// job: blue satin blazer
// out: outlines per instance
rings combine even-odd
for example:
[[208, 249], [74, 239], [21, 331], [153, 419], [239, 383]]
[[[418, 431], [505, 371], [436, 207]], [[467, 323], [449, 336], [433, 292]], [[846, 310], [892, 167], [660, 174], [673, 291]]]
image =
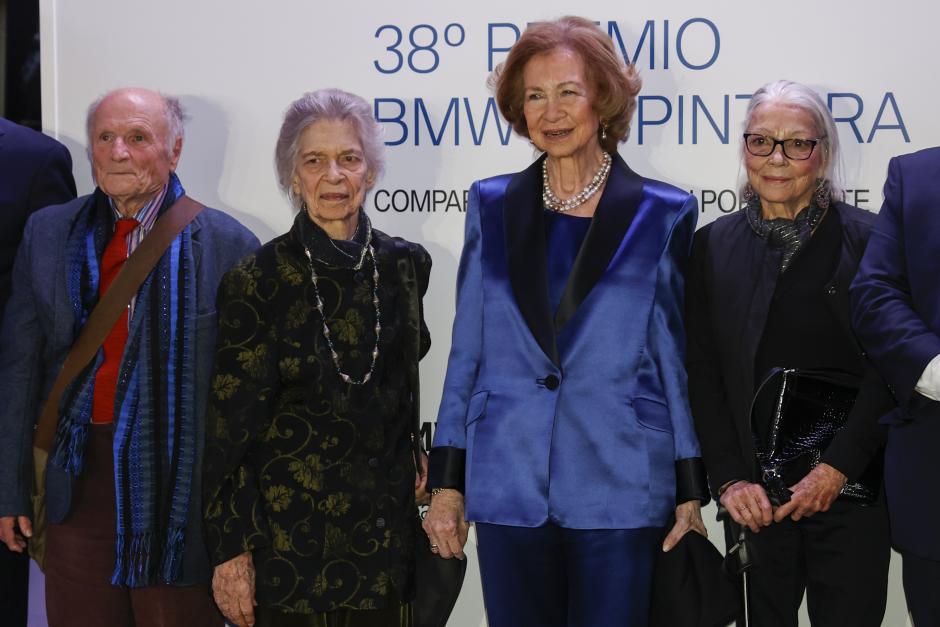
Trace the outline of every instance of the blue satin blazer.
[[452, 344], [431, 457], [430, 487], [455, 487], [465, 492], [467, 520], [532, 528], [550, 521], [566, 528], [617, 529], [664, 526], [678, 500], [708, 499], [688, 402], [684, 357], [684, 274], [697, 216], [697, 200], [675, 187], [637, 176], [618, 155], [593, 219], [573, 267], [557, 311], [550, 312], [541, 190], [541, 158], [523, 172], [476, 181], [470, 191], [458, 281]]

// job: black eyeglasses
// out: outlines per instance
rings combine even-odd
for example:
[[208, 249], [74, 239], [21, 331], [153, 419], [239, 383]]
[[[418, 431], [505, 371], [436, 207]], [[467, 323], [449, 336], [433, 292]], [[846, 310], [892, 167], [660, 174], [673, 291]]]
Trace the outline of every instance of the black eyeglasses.
[[790, 138], [782, 140], [755, 133], [744, 133], [743, 137], [747, 151], [754, 156], [766, 157], [772, 154], [778, 144], [782, 146], [783, 154], [788, 158], [794, 160], [805, 160], [810, 158], [815, 147], [824, 137], [815, 139]]

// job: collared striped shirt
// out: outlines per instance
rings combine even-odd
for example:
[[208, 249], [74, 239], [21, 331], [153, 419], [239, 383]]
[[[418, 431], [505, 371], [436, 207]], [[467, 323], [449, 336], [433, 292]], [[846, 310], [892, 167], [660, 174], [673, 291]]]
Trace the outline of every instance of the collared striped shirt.
[[[127, 235], [127, 249], [129, 257], [150, 231], [157, 219], [169, 185], [164, 185], [157, 195], [147, 203], [132, 217], [140, 223], [137, 227]], [[109, 202], [116, 221], [125, 217], [115, 207], [113, 202], [109, 197]], [[129, 303], [128, 324], [133, 316], [136, 296]]]

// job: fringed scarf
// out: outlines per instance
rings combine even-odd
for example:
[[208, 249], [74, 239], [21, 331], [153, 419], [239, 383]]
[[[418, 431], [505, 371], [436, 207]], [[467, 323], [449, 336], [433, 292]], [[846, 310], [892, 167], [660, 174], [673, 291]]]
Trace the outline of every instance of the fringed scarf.
[[[114, 457], [117, 522], [116, 562], [111, 583], [133, 587], [175, 582], [180, 576], [196, 451], [195, 424], [195, 366], [194, 359], [196, 306], [195, 272], [190, 229], [188, 225], [169, 247], [138, 291], [117, 383], [114, 419]], [[66, 245], [69, 264], [67, 284], [79, 331], [98, 300], [99, 260], [111, 235], [114, 220], [108, 199], [100, 189], [90, 196], [80, 211]], [[81, 475], [92, 408], [95, 374], [103, 359], [102, 352], [76, 379], [63, 397], [51, 463], [76, 476]], [[185, 192], [174, 174], [160, 211], [161, 215]]]

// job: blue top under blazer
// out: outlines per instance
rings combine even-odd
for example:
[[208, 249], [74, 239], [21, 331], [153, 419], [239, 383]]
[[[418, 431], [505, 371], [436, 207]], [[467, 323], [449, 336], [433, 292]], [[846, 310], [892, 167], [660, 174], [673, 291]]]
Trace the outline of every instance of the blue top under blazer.
[[709, 499], [689, 407], [684, 362], [684, 274], [697, 216], [696, 198], [672, 186], [638, 176], [616, 155], [609, 179], [554, 316], [549, 307], [541, 184], [541, 158], [521, 173], [477, 181], [471, 186], [457, 289], [457, 303], [451, 349], [430, 464], [429, 486], [457, 488], [465, 493], [467, 520], [532, 528], [550, 522], [574, 529], [622, 529], [664, 526], [677, 502]]

